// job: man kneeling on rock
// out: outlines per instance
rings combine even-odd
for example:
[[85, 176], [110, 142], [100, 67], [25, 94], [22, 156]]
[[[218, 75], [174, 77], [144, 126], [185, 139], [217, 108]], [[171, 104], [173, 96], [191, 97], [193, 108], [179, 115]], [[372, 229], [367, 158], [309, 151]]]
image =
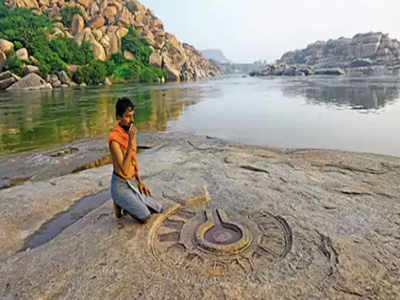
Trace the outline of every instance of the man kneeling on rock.
[[138, 164], [136, 154], [136, 134], [137, 130], [134, 126], [134, 121], [135, 107], [128, 97], [118, 98], [116, 105], [116, 115], [118, 122], [110, 133], [108, 141], [113, 163], [113, 173], [111, 181], [111, 194], [113, 201], [115, 216], [120, 219], [123, 214], [128, 214], [142, 223], [146, 222], [150, 217], [152, 212], [162, 212], [162, 205], [151, 197], [151, 191], [147, 186], [143, 184], [139, 175]]

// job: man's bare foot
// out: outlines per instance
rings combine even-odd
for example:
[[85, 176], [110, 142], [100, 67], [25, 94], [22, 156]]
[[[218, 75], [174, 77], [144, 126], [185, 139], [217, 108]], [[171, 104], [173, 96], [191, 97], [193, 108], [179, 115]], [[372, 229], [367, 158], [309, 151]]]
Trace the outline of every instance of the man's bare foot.
[[113, 200], [114, 213], [116, 218], [119, 219], [122, 217], [121, 209]]

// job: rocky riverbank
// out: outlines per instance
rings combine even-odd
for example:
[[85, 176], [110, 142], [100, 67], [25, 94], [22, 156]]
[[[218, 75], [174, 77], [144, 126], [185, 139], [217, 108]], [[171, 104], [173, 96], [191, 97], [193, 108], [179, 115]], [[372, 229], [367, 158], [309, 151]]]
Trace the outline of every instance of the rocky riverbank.
[[[280, 150], [233, 144], [213, 138], [164, 133], [139, 135], [139, 143], [149, 150], [139, 155], [142, 176], [156, 197], [164, 203], [165, 211], [143, 226], [126, 217], [117, 221], [113, 215], [111, 201], [101, 204], [44, 244], [34, 249], [26, 249], [27, 241], [38, 233], [46, 231], [46, 223], [55, 220], [83, 197], [108, 190], [111, 171], [110, 164], [69, 175], [70, 169], [63, 169], [71, 162], [82, 161], [81, 168], [94, 159], [101, 158], [106, 150], [105, 139], [78, 142], [55, 150], [9, 156], [1, 159], [2, 169], [13, 166], [25, 166], [19, 171], [40, 174], [40, 179], [0, 190], [0, 296], [5, 299], [96, 299], [100, 298], [167, 299], [272, 299], [354, 299], [359, 298], [382, 299], [398, 299], [400, 292], [399, 272], [400, 268], [400, 158], [372, 154], [319, 150]], [[179, 240], [192, 233], [191, 223], [201, 221], [202, 211], [206, 206], [224, 210], [228, 216], [249, 229], [249, 247], [227, 256], [187, 248]], [[87, 153], [94, 155], [84, 160]], [[265, 233], [257, 238], [259, 230]]]
[[[158, 75], [158, 81], [190, 81], [219, 75], [220, 70], [191, 45], [180, 42], [176, 36], [165, 31], [163, 23], [152, 11], [135, 0], [123, 1], [119, 0], [109, 1], [80, 0], [64, 1], [55, 1], [18, 0], [5, 2], [6, 10], [31, 9], [34, 14], [44, 18], [36, 20], [25, 11], [19, 10], [21, 16], [14, 12], [0, 20], [11, 28], [0, 33], [0, 72], [17, 70], [19, 74], [0, 74], [0, 89], [23, 89], [61, 87], [90, 84], [85, 77], [75, 80], [80, 69], [91, 65], [91, 59], [105, 63], [111, 59], [115, 60], [114, 65], [108, 67], [110, 73], [106, 79], [102, 78], [97, 84], [110, 84], [114, 81], [133, 80], [142, 75], [142, 80], [149, 80]], [[133, 63], [139, 59], [144, 65], [158, 68], [164, 71], [162, 76], [153, 69]], [[22, 79], [29, 84], [17, 84], [21, 77], [28, 75], [36, 78], [34, 83], [31, 78]], [[126, 64], [114, 76], [110, 74], [122, 63]], [[137, 74], [130, 79], [128, 69], [134, 69]], [[83, 54], [72, 54], [80, 48], [84, 46]], [[45, 43], [51, 44], [49, 52], [45, 53], [46, 47]], [[36, 83], [39, 79], [47, 81], [45, 85]], [[97, 62], [95, 73], [101, 73]], [[37, 39], [48, 39], [48, 41], [38, 43]], [[33, 21], [24, 20], [28, 15]], [[112, 55], [121, 54], [116, 60]], [[11, 25], [6, 23], [14, 17]], [[92, 59], [87, 50], [92, 50]], [[91, 73], [90, 68], [82, 73]], [[145, 68], [149, 74], [143, 75]], [[36, 39], [30, 40], [31, 36], [36, 36]], [[89, 59], [81, 59], [87, 55]], [[86, 49], [85, 42], [89, 45]], [[131, 28], [135, 33], [130, 32]], [[124, 41], [128, 37], [129, 41]], [[75, 41], [77, 45], [70, 41]]]
[[304, 49], [290, 51], [282, 55], [276, 64], [268, 64], [261, 67], [251, 75], [255, 76], [298, 76], [321, 75], [398, 75], [400, 71], [400, 42], [395, 39], [391, 39], [388, 34], [384, 34], [380, 32], [368, 32], [370, 33], [358, 34], [351, 38], [342, 37], [336, 40], [332, 39], [325, 41], [318, 41], [309, 45]]

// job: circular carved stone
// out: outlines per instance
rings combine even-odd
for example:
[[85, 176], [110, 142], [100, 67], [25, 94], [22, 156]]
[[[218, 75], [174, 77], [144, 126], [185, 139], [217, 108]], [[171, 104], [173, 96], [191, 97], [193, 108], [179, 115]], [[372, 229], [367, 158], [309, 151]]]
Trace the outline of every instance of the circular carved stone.
[[202, 249], [216, 253], [222, 254], [227, 253], [234, 253], [239, 251], [248, 246], [251, 239], [251, 234], [244, 228], [241, 225], [230, 220], [224, 211], [220, 210], [216, 210], [214, 213], [210, 210], [206, 210], [204, 215], [205, 215], [206, 222], [199, 225], [195, 233], [196, 242]]
[[245, 273], [254, 272], [284, 258], [292, 248], [292, 235], [290, 227], [284, 219], [265, 212], [260, 212], [245, 216], [241, 216], [220, 209], [214, 210], [208, 209], [196, 211], [192, 207], [179, 207], [166, 212], [153, 228], [150, 235], [149, 245], [155, 258], [167, 264], [175, 266], [180, 265], [187, 267], [199, 267], [203, 272], [212, 268], [219, 274], [224, 273], [245, 271]]

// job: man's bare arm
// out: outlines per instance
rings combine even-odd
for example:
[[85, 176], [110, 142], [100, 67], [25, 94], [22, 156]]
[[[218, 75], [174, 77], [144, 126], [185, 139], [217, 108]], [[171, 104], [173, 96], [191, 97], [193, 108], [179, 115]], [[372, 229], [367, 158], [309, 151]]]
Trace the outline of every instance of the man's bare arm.
[[130, 174], [132, 173], [133, 166], [131, 162], [131, 154], [132, 150], [130, 145], [128, 143], [128, 150], [124, 155], [122, 150], [120, 146], [117, 142], [113, 141], [110, 145], [110, 150], [112, 157], [119, 169], [123, 174], [126, 177]]

